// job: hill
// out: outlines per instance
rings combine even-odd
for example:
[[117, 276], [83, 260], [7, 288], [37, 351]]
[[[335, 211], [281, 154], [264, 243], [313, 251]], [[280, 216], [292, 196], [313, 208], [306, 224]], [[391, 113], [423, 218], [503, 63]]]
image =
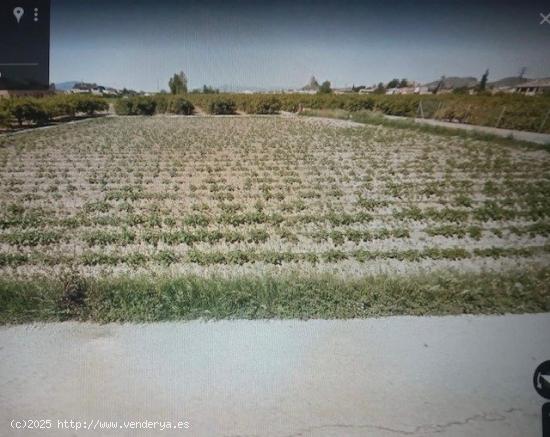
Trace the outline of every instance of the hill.
[[477, 78], [473, 77], [444, 77], [444, 78], [425, 84], [430, 90], [436, 88], [440, 82], [442, 82], [441, 89], [471, 88], [477, 86], [478, 82]]

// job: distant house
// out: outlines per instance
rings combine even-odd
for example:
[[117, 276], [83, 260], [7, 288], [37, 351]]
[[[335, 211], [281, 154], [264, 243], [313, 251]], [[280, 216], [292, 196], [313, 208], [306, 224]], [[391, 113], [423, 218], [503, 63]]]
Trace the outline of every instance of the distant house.
[[88, 83], [81, 82], [75, 84], [72, 89], [71, 88], [68, 92], [72, 94], [91, 94], [93, 89], [97, 87], [97, 85]]
[[119, 90], [98, 85], [94, 83], [87, 83], [81, 82], [74, 85], [72, 89], [66, 91], [71, 94], [90, 94], [98, 96], [115, 96], [120, 94]]
[[348, 87], [344, 88], [334, 88], [333, 91], [336, 94], [340, 94], [353, 93], [354, 91], [351, 87]]
[[376, 85], [371, 87], [363, 88], [359, 90], [359, 93], [362, 94], [367, 94], [374, 93], [377, 89]]
[[542, 79], [538, 79], [529, 81], [516, 86], [516, 92], [526, 95], [536, 95], [546, 93], [550, 93], [550, 78], [546, 78]]
[[414, 93], [417, 94], [429, 94], [431, 93], [428, 87], [427, 86], [419, 85], [414, 88]]
[[397, 94], [401, 95], [410, 94], [414, 94], [415, 92], [415, 87], [402, 87], [400, 88], [392, 88], [386, 89], [386, 94], [390, 95]]
[[102, 86], [96, 86], [91, 89], [91, 94], [101, 96], [105, 94], [106, 88]]
[[109, 88], [105, 88], [104, 95], [110, 95], [115, 96], [119, 95], [119, 91], [117, 89], [108, 87]]

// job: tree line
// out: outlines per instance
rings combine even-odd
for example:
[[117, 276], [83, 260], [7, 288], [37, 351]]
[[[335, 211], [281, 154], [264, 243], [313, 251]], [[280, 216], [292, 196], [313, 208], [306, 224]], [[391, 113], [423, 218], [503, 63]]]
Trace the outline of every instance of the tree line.
[[38, 125], [46, 124], [58, 118], [73, 118], [79, 115], [93, 116], [96, 112], [106, 111], [109, 107], [108, 101], [100, 97], [85, 95], [55, 95], [42, 98], [24, 97], [5, 99], [0, 99], [0, 124], [6, 126], [10, 126], [15, 120], [20, 127], [25, 123], [30, 123]]

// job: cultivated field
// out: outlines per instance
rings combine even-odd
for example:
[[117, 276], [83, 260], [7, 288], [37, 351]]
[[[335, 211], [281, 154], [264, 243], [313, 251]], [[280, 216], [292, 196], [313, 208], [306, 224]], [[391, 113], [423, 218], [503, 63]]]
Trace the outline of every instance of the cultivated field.
[[550, 310], [550, 154], [546, 151], [411, 130], [359, 125], [345, 121], [292, 117], [155, 117], [109, 117], [0, 138], [0, 262], [3, 320], [42, 319], [77, 316], [108, 320], [141, 320], [209, 316], [234, 317], [353, 317], [373, 314], [526, 311]]

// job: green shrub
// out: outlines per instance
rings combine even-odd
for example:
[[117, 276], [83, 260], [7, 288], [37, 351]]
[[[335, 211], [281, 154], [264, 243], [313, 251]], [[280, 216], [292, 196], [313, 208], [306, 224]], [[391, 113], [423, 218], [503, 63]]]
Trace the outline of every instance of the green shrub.
[[172, 98], [172, 96], [165, 94], [161, 94], [163, 95], [157, 95], [153, 98], [155, 98], [156, 106], [156, 113], [160, 114], [169, 113], [169, 109]]
[[153, 115], [156, 110], [156, 102], [154, 98], [145, 96], [143, 97], [137, 97], [135, 105], [136, 111], [138, 115]]
[[222, 115], [225, 114], [234, 114], [236, 109], [236, 104], [234, 100], [227, 98], [223, 97], [219, 97], [210, 101], [207, 109], [210, 114]]
[[14, 99], [10, 104], [10, 112], [13, 117], [16, 118], [20, 126], [26, 121], [37, 124], [43, 124], [47, 122], [50, 117], [44, 105], [36, 99], [28, 98], [23, 98], [21, 99]]
[[127, 98], [124, 98], [117, 100], [114, 106], [115, 110], [116, 115], [136, 115], [135, 112], [134, 107], [134, 103], [133, 99]]
[[169, 99], [166, 112], [174, 114], [188, 115], [192, 114], [194, 109], [194, 105], [188, 100], [182, 97], [178, 96], [174, 96]]
[[155, 99], [151, 97], [143, 96], [137, 96], [139, 97], [134, 97], [123, 99], [118, 100], [115, 105], [115, 111], [117, 115], [153, 115], [155, 112], [157, 107], [157, 103]]
[[9, 113], [9, 118], [13, 117], [17, 120], [20, 126], [25, 122], [37, 124], [43, 124], [57, 117], [61, 117], [65, 116], [74, 117], [77, 112], [93, 115], [97, 111], [103, 111], [108, 109], [108, 103], [100, 97], [88, 96], [55, 95], [41, 98], [14, 98], [7, 100], [2, 105]]
[[244, 101], [241, 107], [246, 113], [251, 114], [274, 114], [278, 113], [281, 109], [282, 104], [278, 98], [274, 97], [254, 96]]
[[135, 97], [132, 99], [128, 99], [123, 103], [119, 103], [120, 108], [125, 114], [123, 115], [152, 115], [150, 112], [152, 108], [139, 108], [139, 102], [145, 99], [152, 99], [155, 104], [155, 108], [154, 112], [157, 114], [169, 114], [192, 115], [195, 108], [189, 100], [180, 96], [158, 95], [153, 97]]
[[0, 110], [0, 127], [5, 126], [5, 127], [9, 126], [11, 118], [9, 111], [1, 109]]
[[44, 99], [44, 107], [48, 113], [49, 118], [51, 119], [55, 117], [66, 116], [74, 117], [77, 111], [77, 106], [75, 101], [69, 96], [55, 96], [50, 98]]
[[344, 109], [351, 112], [355, 112], [363, 110], [373, 110], [375, 106], [375, 102], [373, 98], [368, 97], [363, 99], [353, 99], [346, 102]]
[[74, 96], [73, 101], [75, 106], [76, 112], [85, 113], [88, 115], [92, 115], [96, 112], [101, 111], [105, 111], [109, 109], [109, 105], [107, 101], [100, 97], [90, 96]]

